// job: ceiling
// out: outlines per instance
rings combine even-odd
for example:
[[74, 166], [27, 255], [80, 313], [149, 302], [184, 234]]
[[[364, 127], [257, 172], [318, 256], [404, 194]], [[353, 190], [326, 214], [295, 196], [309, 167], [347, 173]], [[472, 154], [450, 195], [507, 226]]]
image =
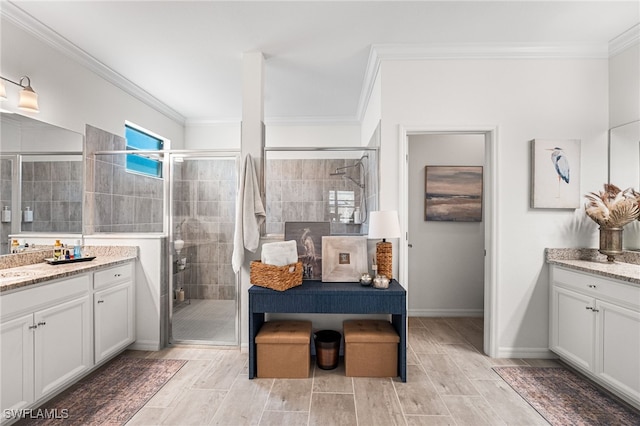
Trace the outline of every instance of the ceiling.
[[372, 45], [457, 45], [468, 44], [585, 45], [606, 47], [608, 42], [640, 21], [639, 1], [500, 1], [496, 2], [474, 1], [316, 1], [256, 1], [13, 1], [14, 5], [90, 56], [169, 107], [187, 121], [210, 120], [239, 120], [242, 114], [242, 52], [260, 51], [265, 57], [264, 115], [267, 122], [281, 120], [356, 121], [361, 113], [365, 76]]

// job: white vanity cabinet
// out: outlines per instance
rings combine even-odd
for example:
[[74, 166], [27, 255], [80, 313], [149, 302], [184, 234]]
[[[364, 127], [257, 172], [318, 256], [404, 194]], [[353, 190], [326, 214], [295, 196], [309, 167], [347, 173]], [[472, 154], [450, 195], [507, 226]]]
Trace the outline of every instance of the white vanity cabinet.
[[579, 272], [553, 265], [551, 269], [550, 314], [550, 349], [571, 365], [588, 375], [595, 381], [611, 390], [635, 406], [640, 408], [640, 286], [633, 284], [592, 274]]
[[94, 293], [93, 297], [94, 309], [94, 341], [95, 363], [99, 363], [125, 348], [135, 340], [135, 334], [133, 268], [133, 262], [118, 266], [94, 273]]
[[0, 404], [3, 409], [19, 409], [47, 396], [65, 386], [88, 370], [93, 366], [92, 345], [90, 292], [91, 288], [91, 273], [55, 281], [46, 285], [2, 296], [0, 303], [2, 318], [0, 325], [1, 353], [0, 368], [2, 391]]

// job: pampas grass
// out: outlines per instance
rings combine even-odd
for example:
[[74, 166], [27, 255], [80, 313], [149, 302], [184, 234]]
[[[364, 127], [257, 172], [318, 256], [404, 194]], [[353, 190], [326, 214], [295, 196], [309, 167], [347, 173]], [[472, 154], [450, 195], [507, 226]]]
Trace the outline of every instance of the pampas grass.
[[585, 196], [587, 200], [585, 207], [586, 214], [603, 228], [619, 228], [635, 220], [640, 218], [640, 193], [630, 188], [623, 191], [613, 184], [604, 184], [604, 191], [595, 192], [591, 192]]

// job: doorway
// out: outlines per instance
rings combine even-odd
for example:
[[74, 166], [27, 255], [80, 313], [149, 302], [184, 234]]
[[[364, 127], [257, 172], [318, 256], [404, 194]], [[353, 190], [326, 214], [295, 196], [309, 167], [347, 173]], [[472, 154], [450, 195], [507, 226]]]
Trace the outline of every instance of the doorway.
[[[490, 356], [496, 355], [498, 349], [494, 347], [496, 332], [494, 263], [495, 255], [495, 221], [494, 212], [495, 174], [492, 166], [495, 162], [495, 140], [497, 132], [496, 127], [459, 128], [436, 128], [428, 126], [410, 128], [400, 127], [401, 154], [406, 160], [401, 167], [403, 191], [400, 206], [401, 225], [407, 236], [406, 244], [400, 244], [400, 278], [407, 286], [409, 297], [408, 315], [435, 316], [484, 316], [483, 331], [483, 351]], [[429, 222], [425, 220], [425, 165], [437, 165], [454, 166], [459, 165], [482, 166], [483, 181], [482, 208], [482, 221], [478, 223]], [[419, 265], [432, 265], [426, 269]]]
[[170, 343], [182, 343], [238, 346], [239, 311], [238, 280], [231, 267], [239, 162], [239, 155], [229, 154], [189, 153], [189, 154], [170, 154], [170, 255], [170, 286], [172, 293], [170, 308]]

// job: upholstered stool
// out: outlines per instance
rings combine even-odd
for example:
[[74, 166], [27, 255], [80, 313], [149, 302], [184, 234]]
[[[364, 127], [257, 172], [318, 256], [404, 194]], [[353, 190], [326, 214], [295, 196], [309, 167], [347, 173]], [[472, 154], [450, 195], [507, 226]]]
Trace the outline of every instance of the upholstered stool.
[[256, 337], [257, 377], [264, 378], [309, 378], [310, 362], [310, 344], [312, 325], [311, 321], [270, 321], [263, 324]]
[[344, 355], [345, 361], [345, 370], [346, 376], [357, 377], [393, 377], [398, 376], [398, 345], [400, 338], [390, 322], [383, 320], [345, 320], [343, 326], [345, 345]]

